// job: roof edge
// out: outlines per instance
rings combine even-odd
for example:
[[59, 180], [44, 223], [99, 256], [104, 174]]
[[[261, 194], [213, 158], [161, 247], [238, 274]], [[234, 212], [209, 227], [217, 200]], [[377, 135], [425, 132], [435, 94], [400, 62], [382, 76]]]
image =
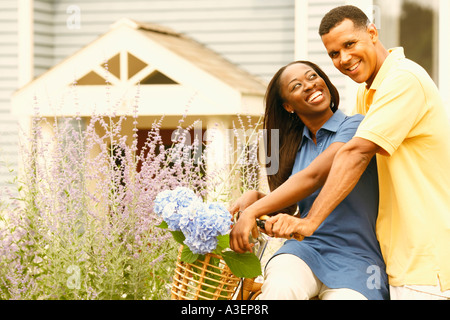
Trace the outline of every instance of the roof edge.
[[123, 26], [127, 26], [133, 29], [139, 30], [139, 29], [147, 31], [150, 31], [158, 33], [179, 37], [182, 35], [181, 34], [168, 27], [151, 23], [145, 22], [139, 22], [129, 18], [121, 18], [110, 26], [111, 31], [112, 30]]

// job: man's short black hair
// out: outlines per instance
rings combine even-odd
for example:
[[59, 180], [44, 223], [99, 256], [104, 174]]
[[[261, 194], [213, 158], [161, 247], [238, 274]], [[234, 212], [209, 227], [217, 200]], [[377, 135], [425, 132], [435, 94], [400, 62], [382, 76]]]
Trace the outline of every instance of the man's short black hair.
[[346, 5], [344, 6], [336, 7], [327, 13], [322, 19], [319, 29], [319, 35], [322, 36], [329, 33], [331, 29], [332, 29], [341, 23], [346, 19], [353, 21], [355, 27], [366, 28], [370, 21], [366, 14], [362, 10], [355, 6]]

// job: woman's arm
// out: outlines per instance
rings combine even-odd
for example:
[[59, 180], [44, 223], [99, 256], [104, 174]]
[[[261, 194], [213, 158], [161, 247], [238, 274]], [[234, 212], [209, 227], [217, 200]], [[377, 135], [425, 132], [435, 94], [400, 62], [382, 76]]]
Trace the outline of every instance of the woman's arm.
[[345, 144], [340, 142], [336, 142], [332, 144], [311, 163], [308, 167], [292, 176], [278, 188], [269, 194], [250, 205], [242, 213], [240, 218], [231, 231], [230, 246], [234, 251], [241, 253], [251, 251], [252, 245], [249, 244], [248, 237], [255, 223], [255, 219], [263, 215], [269, 214], [290, 206], [303, 199], [311, 194], [324, 185], [331, 167], [334, 158], [338, 150]]
[[258, 200], [266, 196], [265, 194], [256, 190], [250, 190], [246, 192], [233, 203], [229, 206], [228, 211], [233, 215], [237, 213], [237, 212], [241, 212], [243, 211], [252, 204]]

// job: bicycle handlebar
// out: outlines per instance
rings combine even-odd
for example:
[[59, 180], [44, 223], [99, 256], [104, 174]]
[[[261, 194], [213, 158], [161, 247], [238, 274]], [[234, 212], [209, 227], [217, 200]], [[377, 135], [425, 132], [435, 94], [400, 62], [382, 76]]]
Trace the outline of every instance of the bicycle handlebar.
[[[256, 219], [256, 226], [265, 231], [265, 226], [266, 220], [270, 217], [266, 216], [261, 216], [260, 219]], [[304, 238], [305, 237], [298, 233], [294, 233], [290, 235], [290, 236], [298, 241], [302, 241]]]

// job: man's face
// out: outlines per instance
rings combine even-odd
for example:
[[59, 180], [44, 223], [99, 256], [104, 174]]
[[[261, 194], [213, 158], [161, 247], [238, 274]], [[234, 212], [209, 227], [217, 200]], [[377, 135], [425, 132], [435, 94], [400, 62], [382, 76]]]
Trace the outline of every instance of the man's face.
[[372, 24], [366, 28], [368, 29], [356, 28], [351, 20], [346, 19], [342, 23], [331, 29], [329, 33], [322, 36], [322, 41], [335, 67], [342, 73], [348, 76], [357, 83], [362, 83], [366, 82], [370, 87], [379, 69], [377, 61], [377, 53], [375, 48], [375, 44], [378, 39], [378, 35], [376, 29]]

